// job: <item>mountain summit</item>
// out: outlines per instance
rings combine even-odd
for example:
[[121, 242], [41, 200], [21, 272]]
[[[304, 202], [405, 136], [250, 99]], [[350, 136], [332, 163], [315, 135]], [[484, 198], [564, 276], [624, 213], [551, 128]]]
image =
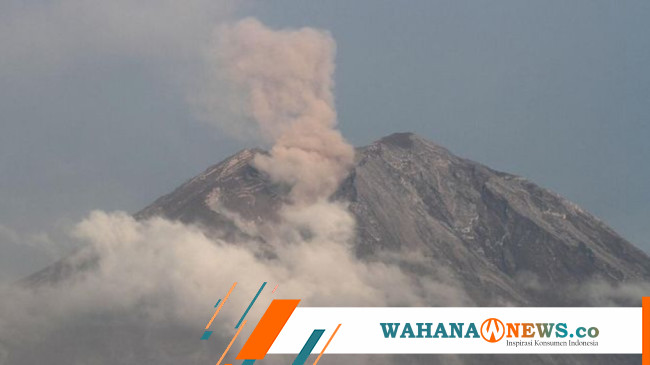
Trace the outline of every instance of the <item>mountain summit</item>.
[[[441, 147], [414, 134], [397, 133], [356, 150], [354, 165], [330, 198], [341, 214], [353, 214], [355, 223], [341, 248], [361, 267], [382, 267], [386, 275], [371, 279], [381, 283], [380, 295], [390, 299], [393, 305], [460, 306], [638, 306], [650, 279], [650, 258], [596, 218], [560, 196], [523, 179], [456, 156]], [[57, 327], [56, 336], [46, 336], [25, 346], [20, 338], [5, 351], [7, 361], [3, 363], [3, 341], [11, 342], [14, 337], [0, 338], [0, 364], [32, 364], [46, 360], [53, 364], [84, 363], [175, 363], [195, 359], [194, 363], [207, 363], [217, 355], [200, 346], [196, 327], [163, 315], [179, 308], [182, 315], [200, 315], [201, 304], [191, 308], [215, 290], [198, 295], [193, 291], [222, 278], [223, 265], [239, 265], [229, 255], [214, 255], [214, 249], [251, 252], [274, 265], [281, 261], [269, 237], [253, 227], [273, 226], [285, 219], [282, 210], [291, 199], [291, 185], [273, 182], [268, 175], [255, 168], [255, 155], [268, 153], [258, 149], [246, 149], [213, 166], [139, 212], [133, 218], [121, 212], [112, 218], [103, 212], [96, 217], [103, 224], [86, 229], [100, 236], [99, 241], [23, 281], [29, 296], [38, 299], [28, 312], [30, 317], [45, 302], [67, 303], [68, 295], [101, 306], [97, 312], [82, 312], [81, 317]], [[368, 363], [397, 364], [590, 364], [639, 364], [640, 355], [470, 355], [410, 356], [371, 356]], [[421, 301], [401, 303], [400, 286], [404, 286]], [[330, 259], [322, 269], [334, 275], [344, 268]], [[329, 359], [334, 363], [358, 362], [360, 357], [342, 357]], [[34, 346], [50, 349], [47, 360], [32, 351]], [[210, 249], [197, 253], [192, 243], [191, 237]], [[311, 252], [317, 264], [327, 254], [322, 250]], [[160, 320], [154, 325], [144, 319], [153, 312]], [[223, 242], [241, 242], [252, 247], [235, 247]], [[304, 277], [290, 272], [293, 285]], [[346, 282], [334, 282], [335, 291]], [[205, 237], [223, 238], [222, 243]], [[194, 300], [184, 301], [189, 292]], [[330, 298], [329, 291], [319, 298]]]
[[[358, 223], [353, 248], [359, 258], [396, 264], [411, 275], [432, 277], [467, 293], [465, 298], [450, 298], [442, 305], [533, 305], [537, 306], [594, 305], [594, 299], [600, 305], [638, 305], [641, 298], [626, 288], [650, 280], [650, 260], [647, 255], [621, 237], [605, 224], [573, 203], [521, 177], [493, 170], [483, 165], [454, 155], [446, 149], [412, 133], [396, 133], [356, 150], [355, 165], [332, 198], [347, 202]], [[266, 152], [256, 149], [246, 149], [210, 168], [136, 214], [138, 220], [156, 216], [197, 224], [226, 236], [241, 234], [232, 220], [233, 212], [240, 219], [259, 222], [276, 218], [276, 211], [287, 198], [288, 187], [272, 183], [267, 176], [252, 166], [254, 155]]]

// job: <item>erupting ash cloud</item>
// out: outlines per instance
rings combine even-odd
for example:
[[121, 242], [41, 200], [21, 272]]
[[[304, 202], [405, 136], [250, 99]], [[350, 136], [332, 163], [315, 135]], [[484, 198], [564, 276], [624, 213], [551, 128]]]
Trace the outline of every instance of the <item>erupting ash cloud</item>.
[[269, 155], [258, 155], [255, 160], [256, 167], [269, 174], [272, 180], [291, 184], [293, 188], [291, 193], [295, 203], [312, 203], [319, 199], [329, 198], [354, 161], [354, 150], [335, 128], [337, 123], [333, 92], [333, 82], [335, 43], [329, 33], [309, 28], [276, 31], [268, 28], [255, 19], [245, 19], [233, 25], [221, 28], [218, 38], [218, 62], [225, 74], [225, 78], [244, 100], [244, 115], [256, 123], [263, 137], [274, 144]]
[[[280, 283], [282, 297], [302, 298], [304, 305], [427, 305], [445, 297], [445, 292], [456, 299], [456, 291], [429, 280], [407, 276], [396, 265], [358, 260], [349, 248], [355, 233], [355, 221], [344, 203], [329, 200], [353, 163], [354, 151], [336, 129], [336, 114], [332, 95], [335, 45], [329, 33], [311, 29], [273, 31], [252, 18], [217, 28], [211, 59], [216, 78], [207, 80], [206, 90], [230, 89], [231, 93], [204, 93], [199, 99], [208, 112], [230, 100], [236, 112], [253, 123], [261, 137], [272, 144], [270, 154], [257, 154], [253, 164], [275, 182], [291, 185], [290, 202], [280, 209], [281, 222], [274, 222], [272, 230], [251, 228], [251, 232], [260, 232], [268, 247], [262, 249], [258, 241], [227, 242], [209, 237], [197, 227], [159, 218], [137, 221], [128, 214], [95, 212], [76, 226], [73, 237], [86, 243], [86, 248], [64, 260], [77, 271], [48, 283], [1, 289], [0, 316], [0, 364], [32, 364], [46, 361], [53, 364], [86, 363], [205, 363], [215, 357], [213, 353], [229, 336], [229, 324], [207, 352], [197, 337], [212, 307], [211, 303], [234, 281], [241, 283], [221, 317], [226, 324], [233, 323], [261, 281]], [[238, 222], [249, 227], [257, 222]]]

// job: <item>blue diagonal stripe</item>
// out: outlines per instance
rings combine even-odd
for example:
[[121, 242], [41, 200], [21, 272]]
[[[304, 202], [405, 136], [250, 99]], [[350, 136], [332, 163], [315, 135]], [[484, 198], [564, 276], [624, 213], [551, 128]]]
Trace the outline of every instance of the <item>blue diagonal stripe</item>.
[[242, 365], [253, 365], [255, 361], [256, 360], [252, 360], [251, 359], [247, 360], [244, 360], [242, 363]]
[[325, 331], [326, 330], [320, 329], [316, 329], [318, 330], [314, 330], [292, 364], [295, 365], [304, 365], [312, 351]]
[[260, 294], [267, 283], [268, 282], [264, 282], [261, 286], [257, 293], [242, 316], [239, 321], [235, 327], [235, 329], [238, 329], [241, 324], [255, 302]]
[[214, 306], [216, 308], [219, 304], [221, 301], [221, 299], [218, 299], [218, 300]]

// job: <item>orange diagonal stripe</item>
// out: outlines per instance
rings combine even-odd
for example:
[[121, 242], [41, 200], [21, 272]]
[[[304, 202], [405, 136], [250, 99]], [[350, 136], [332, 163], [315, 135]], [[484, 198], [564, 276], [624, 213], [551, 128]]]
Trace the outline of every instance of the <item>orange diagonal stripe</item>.
[[206, 330], [209, 329], [209, 328], [217, 315], [221, 309], [231, 293], [237, 284], [237, 282], [235, 282], [230, 289], [216, 310], [212, 317], [208, 323], [205, 328]]
[[231, 341], [228, 345], [224, 352], [218, 361], [216, 365], [219, 365], [222, 361], [226, 355], [236, 339], [241, 331], [245, 325], [247, 321], [245, 319], [242, 324], [237, 331]]
[[297, 306], [300, 300], [273, 300], [235, 359], [254, 360], [262, 360]]
[[327, 342], [318, 356], [315, 361], [314, 364], [315, 365], [319, 362], [320, 359], [332, 340], [335, 335], [341, 326], [341, 324], [339, 324], [336, 328]]

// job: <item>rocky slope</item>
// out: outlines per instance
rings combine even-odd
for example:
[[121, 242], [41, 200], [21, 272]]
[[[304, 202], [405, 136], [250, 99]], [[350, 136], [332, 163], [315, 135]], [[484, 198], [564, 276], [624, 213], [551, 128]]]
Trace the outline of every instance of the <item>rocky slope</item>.
[[[357, 150], [356, 165], [333, 198], [350, 202], [350, 209], [357, 221], [356, 253], [360, 258], [396, 263], [413, 275], [427, 275], [462, 289], [468, 295], [454, 305], [588, 305], [597, 297], [608, 296], [609, 304], [638, 305], [640, 298], [617, 295], [617, 288], [628, 283], [642, 283], [650, 280], [650, 260], [648, 256], [621, 237], [605, 224], [569, 201], [520, 177], [496, 171], [475, 162], [455, 156], [447, 150], [414, 134], [397, 133]], [[254, 156], [262, 150], [244, 150], [207, 170], [136, 214], [139, 219], [157, 215], [227, 231], [227, 235], [238, 234], [226, 212], [235, 212], [245, 219], [255, 221], [274, 219], [274, 213], [286, 196], [287, 188], [273, 184], [250, 164]]]

